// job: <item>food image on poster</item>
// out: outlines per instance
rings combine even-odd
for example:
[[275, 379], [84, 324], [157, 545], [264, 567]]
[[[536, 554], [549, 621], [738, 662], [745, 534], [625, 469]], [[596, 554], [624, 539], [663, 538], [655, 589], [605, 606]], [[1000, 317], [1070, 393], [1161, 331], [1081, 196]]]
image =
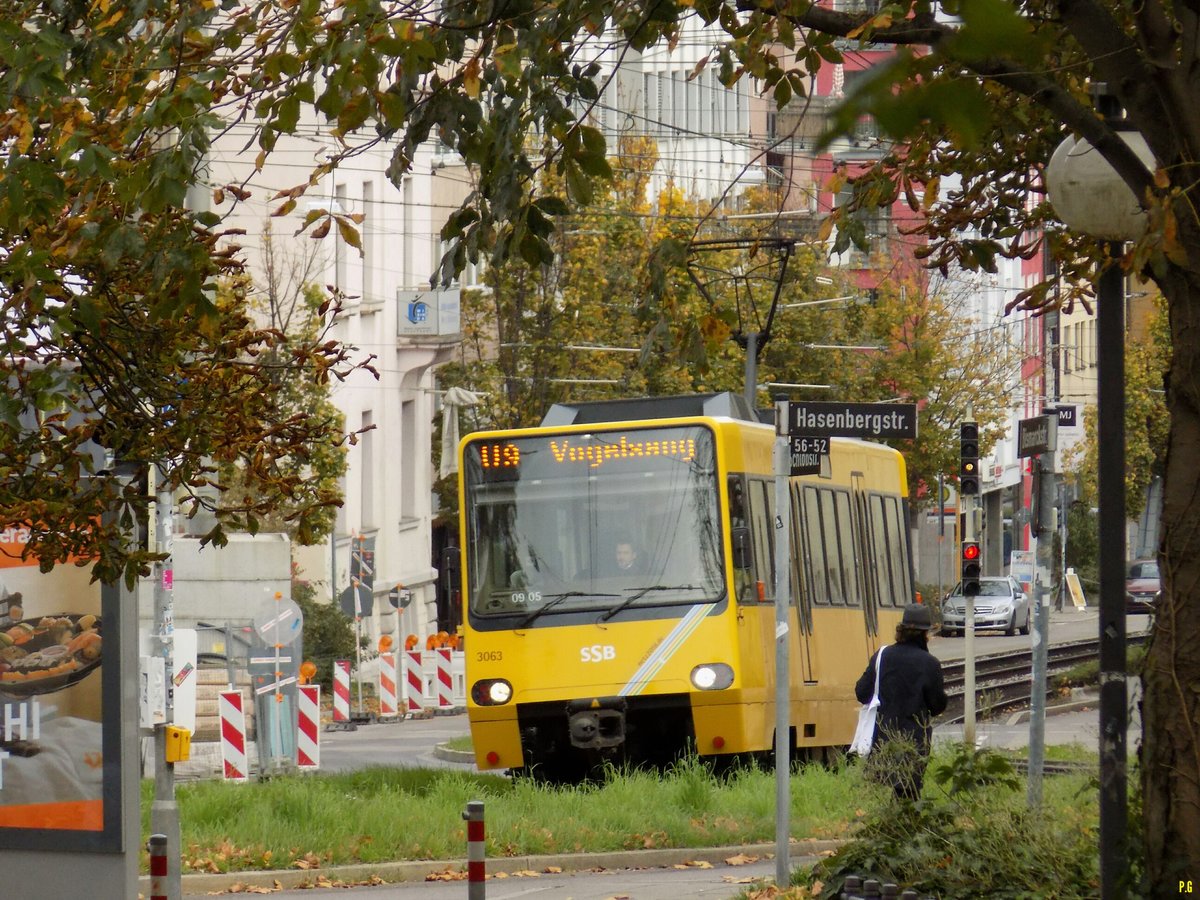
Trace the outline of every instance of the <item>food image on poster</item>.
[[35, 559], [20, 559], [20, 528], [0, 531], [0, 846], [4, 846], [6, 834], [32, 830], [80, 833], [104, 831], [103, 679], [104, 639], [100, 584], [90, 583], [90, 568], [65, 563], [44, 574]]

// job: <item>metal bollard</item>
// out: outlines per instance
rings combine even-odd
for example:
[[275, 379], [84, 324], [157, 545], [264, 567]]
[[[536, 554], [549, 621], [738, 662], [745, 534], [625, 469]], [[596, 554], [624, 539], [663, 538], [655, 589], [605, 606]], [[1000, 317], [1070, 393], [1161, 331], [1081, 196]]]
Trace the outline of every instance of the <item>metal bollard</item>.
[[150, 900], [168, 900], [168, 872], [167, 849], [168, 839], [165, 834], [151, 834], [148, 840], [148, 848], [150, 855]]
[[468, 886], [468, 900], [484, 900], [486, 872], [485, 861], [485, 847], [484, 804], [480, 801], [470, 801], [462, 815], [467, 824], [468, 851], [467, 856]]

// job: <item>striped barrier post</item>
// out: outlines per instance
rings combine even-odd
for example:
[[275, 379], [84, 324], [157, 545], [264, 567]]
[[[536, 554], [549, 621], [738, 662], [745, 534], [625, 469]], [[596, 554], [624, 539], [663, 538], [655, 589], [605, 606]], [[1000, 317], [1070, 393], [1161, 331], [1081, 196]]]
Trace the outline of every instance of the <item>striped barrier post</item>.
[[297, 767], [302, 768], [319, 768], [320, 685], [301, 685], [298, 689], [298, 728], [296, 749], [297, 755]]
[[168, 870], [167, 849], [168, 839], [165, 834], [151, 834], [148, 841], [148, 848], [150, 856], [150, 900], [168, 900]]
[[336, 660], [334, 664], [333, 705], [333, 723], [338, 724], [348, 723], [350, 710], [350, 662], [346, 660]]
[[439, 708], [445, 709], [453, 706], [452, 651], [447, 648], [440, 648], [435, 651], [437, 670], [436, 674], [437, 688], [437, 704]]
[[424, 704], [424, 681], [421, 651], [410, 650], [405, 652], [405, 670], [404, 691], [407, 713], [411, 715], [422, 713]]
[[457, 709], [465, 710], [467, 701], [465, 669], [465, 656], [463, 650], [454, 650], [452, 654], [452, 671], [454, 682], [454, 704]]
[[470, 801], [462, 816], [467, 822], [467, 842], [468, 900], [484, 900], [486, 873], [484, 807], [483, 801]]
[[379, 662], [379, 686], [380, 716], [387, 718], [394, 717], [398, 714], [397, 701], [397, 687], [396, 662], [394, 654], [390, 652], [380, 653]]
[[242, 782], [248, 780], [249, 770], [246, 747], [246, 727], [242, 691], [222, 691], [219, 695], [219, 706], [221, 729], [221, 745], [224, 779]]

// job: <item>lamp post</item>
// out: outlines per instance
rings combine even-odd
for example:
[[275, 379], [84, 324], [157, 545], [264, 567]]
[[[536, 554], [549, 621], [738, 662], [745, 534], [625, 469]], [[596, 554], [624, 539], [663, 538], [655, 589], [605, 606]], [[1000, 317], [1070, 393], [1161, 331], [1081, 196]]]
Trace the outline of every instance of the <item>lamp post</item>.
[[[1098, 466], [1100, 577], [1099, 642], [1100, 718], [1100, 883], [1102, 899], [1122, 897], [1126, 865], [1127, 797], [1126, 745], [1128, 724], [1126, 675], [1125, 564], [1124, 281], [1117, 261], [1123, 253], [1124, 241], [1138, 238], [1146, 225], [1136, 195], [1088, 142], [1069, 137], [1055, 151], [1045, 173], [1050, 200], [1061, 220], [1072, 229], [1106, 239], [1109, 262], [1097, 281], [1098, 381]], [[1101, 84], [1097, 88], [1097, 106], [1110, 125], [1150, 168], [1154, 159], [1138, 133], [1120, 130], [1120, 108]]]

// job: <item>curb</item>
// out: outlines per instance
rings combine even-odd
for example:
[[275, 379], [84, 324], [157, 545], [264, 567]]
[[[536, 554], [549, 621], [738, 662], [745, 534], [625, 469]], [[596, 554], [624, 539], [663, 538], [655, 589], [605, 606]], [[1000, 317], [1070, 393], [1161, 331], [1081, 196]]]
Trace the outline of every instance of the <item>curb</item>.
[[[264, 870], [216, 874], [191, 874], [180, 877], [182, 895], [203, 895], [224, 892], [245, 892], [246, 888], [302, 889], [319, 887], [319, 882], [364, 882], [376, 877], [384, 883], [426, 881], [433, 874], [466, 872], [466, 858], [461, 859], [384, 862], [304, 870]], [[499, 872], [541, 872], [553, 867], [566, 873], [598, 869], [664, 868], [698, 862], [717, 864], [738, 855], [774, 859], [774, 843], [687, 849], [665, 848], [661, 849], [488, 858], [488, 877]], [[796, 865], [811, 862], [843, 845], [843, 841], [806, 839], [791, 841], [789, 858]], [[149, 897], [150, 877], [139, 877], [139, 891]]]

